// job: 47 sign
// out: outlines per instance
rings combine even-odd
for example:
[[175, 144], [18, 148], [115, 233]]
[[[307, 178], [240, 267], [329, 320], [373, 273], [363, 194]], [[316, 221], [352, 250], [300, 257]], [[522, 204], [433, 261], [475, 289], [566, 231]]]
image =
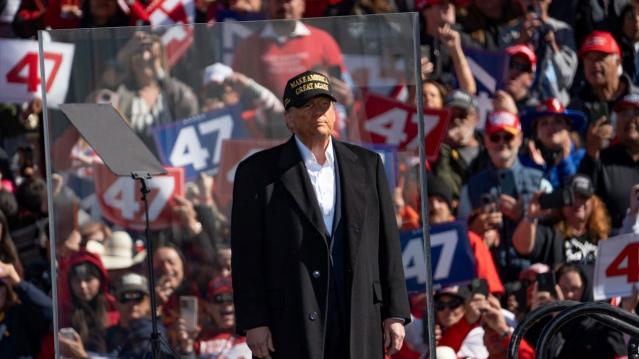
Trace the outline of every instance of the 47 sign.
[[[366, 114], [362, 124], [363, 136], [372, 143], [396, 145], [400, 151], [406, 150], [413, 151], [418, 150], [419, 140], [418, 131], [419, 119], [415, 107], [407, 105], [390, 98], [376, 95], [368, 95], [365, 102]], [[425, 142], [426, 156], [429, 161], [434, 161], [437, 157], [440, 146], [447, 129], [450, 113], [446, 110], [424, 109]]]
[[185, 169], [185, 176], [187, 180], [195, 179], [200, 172], [208, 172], [212, 174], [217, 174], [222, 154], [222, 144], [225, 140], [236, 137], [242, 137], [245, 131], [244, 126], [240, 118], [239, 109], [235, 108], [225, 110], [203, 113], [153, 130], [154, 139], [163, 164], [174, 167], [181, 167]]
[[616, 296], [626, 296], [631, 294], [633, 288], [639, 284], [639, 236], [634, 234], [627, 234], [608, 239], [599, 243], [598, 254], [595, 269], [595, 276], [594, 295], [596, 300], [599, 300]]
[[[140, 230], [144, 228], [144, 205], [141, 199], [140, 183], [129, 177], [115, 177], [104, 164], [95, 164], [94, 171], [96, 195], [102, 215], [111, 222], [127, 229]], [[183, 194], [184, 182], [183, 170], [179, 168], [167, 168], [168, 175], [156, 176], [146, 183], [150, 191], [148, 195], [149, 206], [148, 210], [150, 229], [161, 229], [169, 227], [172, 221], [171, 205], [173, 196]]]
[[[41, 97], [40, 93], [41, 89], [40, 62], [38, 54], [38, 42], [29, 40], [0, 40], [0, 102], [25, 102]], [[63, 102], [67, 92], [69, 75], [74, 53], [74, 45], [62, 43], [47, 42], [44, 46], [45, 88], [48, 104], [58, 104]]]

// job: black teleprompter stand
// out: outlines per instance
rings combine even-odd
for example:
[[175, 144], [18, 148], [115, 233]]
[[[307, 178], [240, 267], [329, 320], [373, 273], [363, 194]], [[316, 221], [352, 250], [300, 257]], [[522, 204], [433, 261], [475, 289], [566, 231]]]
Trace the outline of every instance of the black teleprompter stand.
[[[158, 359], [162, 357], [180, 357], [171, 348], [158, 331], [157, 304], [155, 293], [155, 280], [153, 264], [153, 245], [150, 237], [147, 193], [151, 192], [146, 183], [152, 176], [166, 174], [166, 171], [156, 157], [130, 127], [121, 114], [110, 104], [63, 104], [59, 107], [66, 117], [101, 158], [106, 166], [116, 175], [122, 177], [129, 177], [140, 182], [145, 215], [145, 236], [147, 252], [146, 260], [151, 306], [152, 333], [149, 339], [150, 350], [143, 357], [150, 353], [153, 359]], [[166, 347], [165, 351], [161, 351], [161, 345]]]

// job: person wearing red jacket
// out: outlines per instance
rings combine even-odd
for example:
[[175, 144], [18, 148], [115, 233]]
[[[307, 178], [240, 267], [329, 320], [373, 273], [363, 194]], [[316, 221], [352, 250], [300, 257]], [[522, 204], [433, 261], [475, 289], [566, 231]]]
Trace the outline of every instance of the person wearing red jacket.
[[108, 290], [108, 274], [99, 257], [95, 254], [82, 250], [72, 254], [64, 271], [60, 273], [61, 280], [59, 282], [59, 295], [61, 299], [60, 328], [71, 328], [77, 333], [76, 340], [80, 340], [83, 347], [87, 352], [106, 353], [106, 344], [105, 340], [106, 328], [118, 322], [119, 315], [114, 306], [115, 299]]

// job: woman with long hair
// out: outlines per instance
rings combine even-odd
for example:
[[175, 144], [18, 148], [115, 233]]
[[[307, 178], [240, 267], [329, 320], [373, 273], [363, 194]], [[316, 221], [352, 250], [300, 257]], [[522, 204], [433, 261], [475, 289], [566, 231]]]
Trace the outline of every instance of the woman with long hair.
[[108, 291], [108, 275], [99, 257], [92, 253], [84, 251], [73, 253], [69, 261], [67, 276], [67, 288], [61, 288], [63, 301], [60, 322], [60, 328], [73, 328], [79, 336], [86, 351], [96, 353], [106, 353], [106, 348], [105, 338], [106, 328], [117, 323], [118, 315], [114, 308], [114, 299]]
[[577, 263], [594, 264], [597, 254], [597, 245], [599, 241], [607, 239], [611, 228], [611, 224], [604, 202], [594, 194], [594, 188], [589, 178], [578, 174], [570, 182], [570, 191], [573, 199], [572, 203], [564, 204], [559, 210], [559, 221], [553, 225], [537, 222], [544, 212], [539, 203], [540, 193], [534, 195], [529, 203], [527, 213], [517, 226], [512, 239], [514, 247], [519, 254], [528, 256], [532, 262], [538, 262], [546, 264], [552, 268], [561, 263]]

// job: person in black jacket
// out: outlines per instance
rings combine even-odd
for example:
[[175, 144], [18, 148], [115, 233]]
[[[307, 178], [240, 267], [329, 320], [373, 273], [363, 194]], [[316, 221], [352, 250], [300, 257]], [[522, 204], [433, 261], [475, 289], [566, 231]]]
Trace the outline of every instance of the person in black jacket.
[[21, 279], [13, 265], [0, 262], [0, 358], [35, 358], [38, 353], [42, 339], [50, 330], [52, 319], [52, 301], [48, 296], [32, 284]]

